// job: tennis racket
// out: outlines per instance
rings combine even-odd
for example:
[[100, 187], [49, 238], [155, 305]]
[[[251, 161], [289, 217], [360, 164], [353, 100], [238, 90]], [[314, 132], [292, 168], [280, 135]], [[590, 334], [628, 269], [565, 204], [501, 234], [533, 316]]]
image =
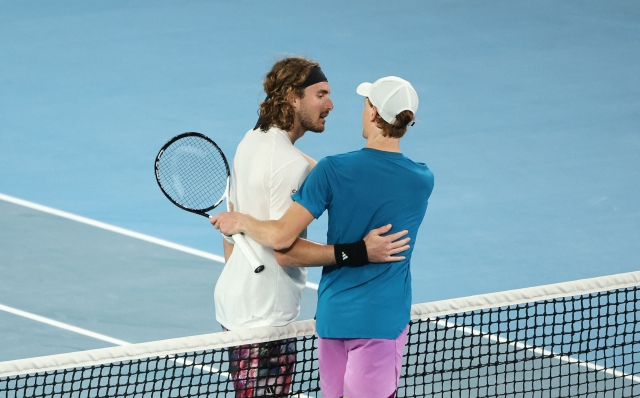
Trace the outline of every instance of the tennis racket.
[[[158, 185], [166, 197], [175, 205], [184, 210], [209, 218], [207, 212], [217, 207], [223, 200], [228, 198], [230, 183], [230, 172], [228, 163], [223, 153], [213, 140], [202, 134], [195, 132], [188, 132], [174, 137], [167, 142], [160, 150], [155, 160], [155, 174]], [[264, 270], [264, 266], [248, 244], [244, 236], [236, 233], [232, 237], [236, 246], [240, 249], [256, 274]], [[227, 199], [227, 210], [229, 210], [229, 203]]]

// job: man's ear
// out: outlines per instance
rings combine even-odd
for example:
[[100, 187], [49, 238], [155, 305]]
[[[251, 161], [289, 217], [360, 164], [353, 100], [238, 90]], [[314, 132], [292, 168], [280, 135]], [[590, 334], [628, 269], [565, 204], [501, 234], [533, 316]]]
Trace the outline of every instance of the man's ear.
[[297, 111], [300, 105], [300, 97], [293, 92], [292, 90], [291, 92], [289, 92], [287, 96], [287, 100], [292, 107]]
[[370, 113], [369, 121], [371, 122], [375, 122], [376, 118], [378, 115], [377, 109], [375, 106], [371, 106]]

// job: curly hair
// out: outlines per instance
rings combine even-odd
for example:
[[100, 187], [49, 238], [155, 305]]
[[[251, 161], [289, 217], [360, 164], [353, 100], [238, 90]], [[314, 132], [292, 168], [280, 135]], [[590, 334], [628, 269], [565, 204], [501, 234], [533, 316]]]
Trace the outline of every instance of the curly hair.
[[294, 110], [290, 103], [291, 96], [294, 95], [300, 98], [304, 98], [304, 87], [302, 87], [310, 72], [315, 67], [320, 65], [316, 62], [302, 57], [290, 57], [277, 61], [264, 78], [263, 88], [268, 97], [260, 105], [258, 127], [264, 131], [268, 130], [272, 125], [287, 131], [293, 127], [294, 119]]

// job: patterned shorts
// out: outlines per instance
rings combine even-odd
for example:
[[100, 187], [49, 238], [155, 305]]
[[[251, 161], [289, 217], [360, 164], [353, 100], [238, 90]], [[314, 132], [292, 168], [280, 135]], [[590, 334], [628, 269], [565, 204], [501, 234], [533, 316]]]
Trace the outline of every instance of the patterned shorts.
[[[237, 398], [268, 397], [283, 397], [288, 396], [292, 381], [296, 358], [296, 348], [295, 339], [285, 339], [269, 342], [232, 347], [228, 349], [229, 362], [229, 368]], [[223, 330], [228, 331], [224, 326]]]

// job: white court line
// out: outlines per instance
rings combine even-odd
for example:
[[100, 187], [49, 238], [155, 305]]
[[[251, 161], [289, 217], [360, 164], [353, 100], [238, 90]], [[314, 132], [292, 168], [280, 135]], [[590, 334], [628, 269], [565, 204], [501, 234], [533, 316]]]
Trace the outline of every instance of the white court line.
[[[61, 322], [4, 305], [0, 304], [0, 310], [43, 323], [79, 334], [114, 344], [120, 346], [130, 345], [131, 343], [108, 336]], [[201, 365], [197, 365], [193, 362], [180, 359], [175, 354], [173, 361], [181, 365], [191, 365], [196, 368], [213, 373], [218, 373], [219, 369], [211, 366]], [[230, 374], [226, 372], [221, 372], [220, 375], [226, 378], [230, 378]]]
[[[136, 232], [95, 220], [70, 213], [0, 193], [0, 200], [23, 206], [29, 208], [103, 229], [180, 251], [215, 261], [224, 264], [224, 257], [178, 244], [154, 237]], [[122, 346], [131, 344], [131, 343], [85, 329], [51, 319], [1, 304], [0, 305], [0, 310], [19, 316], [52, 326], [116, 345]], [[214, 373], [220, 371], [212, 366], [196, 365], [190, 362], [176, 359], [174, 361], [180, 364], [192, 365], [197, 368]], [[306, 287], [316, 290], [318, 289], [318, 284], [307, 282]], [[230, 375], [226, 371], [219, 374], [223, 377], [230, 378]]]
[[599, 371], [618, 377], [623, 377], [635, 383], [640, 383], [640, 377], [609, 368], [593, 363], [580, 360], [568, 355], [559, 354], [549, 350], [536, 347], [525, 344], [518, 341], [512, 341], [498, 335], [483, 332], [477, 329], [461, 326], [454, 323], [438, 319], [435, 323], [447, 329], [454, 329], [459, 331], [464, 334], [476, 336], [486, 339], [492, 342], [508, 344], [518, 349], [524, 349], [545, 357], [552, 357], [560, 361], [581, 366], [590, 370]]
[[[122, 346], [131, 345], [132, 343], [117, 339], [81, 328], [34, 314], [7, 306], [0, 304], [0, 310], [30, 319], [53, 326], [80, 334], [117, 345]], [[177, 354], [173, 354], [169, 360], [174, 362], [179, 365], [191, 366], [192, 367], [210, 373], [217, 373], [219, 376], [230, 380], [232, 377], [230, 373], [221, 371], [221, 369], [208, 365], [199, 365], [192, 361], [182, 358]], [[311, 397], [300, 393], [299, 398], [311, 398]]]
[[[122, 228], [105, 223], [49, 207], [13, 197], [0, 193], [0, 200], [23, 206], [57, 216], [89, 225], [159, 245], [215, 261], [224, 264], [224, 257], [178, 244], [168, 241]], [[0, 304], [0, 310], [79, 334], [121, 346], [131, 344], [131, 343], [98, 333], [24, 311], [4, 305]], [[310, 282], [306, 282], [306, 287], [316, 290], [318, 289], [318, 284]], [[214, 372], [218, 372], [216, 368], [203, 366], [201, 369]], [[230, 375], [223, 373], [221, 375], [228, 378]], [[176, 362], [182, 362], [176, 359]]]
[[1, 304], [0, 305], [0, 310], [16, 315], [49, 325], [83, 335], [96, 339], [122, 346], [131, 344], [131, 343], [85, 329], [54, 320], [41, 316]]
[[[0, 193], [0, 199], [12, 203], [68, 219], [124, 235], [177, 250], [208, 259], [224, 264], [224, 257], [157, 238], [115, 226], [102, 222], [84, 217], [49, 207], [13, 197]], [[318, 290], [318, 284], [310, 282], [306, 282], [306, 287], [316, 290]]]
[[139, 233], [91, 219], [49, 207], [24, 200], [6, 195], [0, 193], [0, 199], [8, 202], [26, 207], [64, 218], [68, 219], [117, 233], [159, 245], [177, 250], [215, 261], [224, 264], [224, 257], [188, 247], [147, 235]]

